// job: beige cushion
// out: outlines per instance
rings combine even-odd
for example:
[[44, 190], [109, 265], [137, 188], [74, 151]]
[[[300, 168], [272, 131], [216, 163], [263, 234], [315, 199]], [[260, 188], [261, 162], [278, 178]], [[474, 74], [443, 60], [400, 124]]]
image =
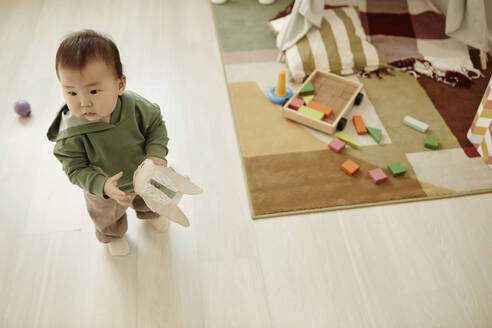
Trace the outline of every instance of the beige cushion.
[[[316, 69], [342, 75], [347, 75], [362, 71], [369, 72], [382, 68], [387, 67], [386, 61], [381, 53], [369, 42], [361, 24], [358, 10], [354, 7], [339, 8], [324, 10], [321, 28], [313, 28], [293, 46], [286, 50], [285, 54], [291, 79], [298, 82], [302, 81], [305, 76], [310, 74]], [[288, 16], [270, 22], [271, 28], [278, 34]]]

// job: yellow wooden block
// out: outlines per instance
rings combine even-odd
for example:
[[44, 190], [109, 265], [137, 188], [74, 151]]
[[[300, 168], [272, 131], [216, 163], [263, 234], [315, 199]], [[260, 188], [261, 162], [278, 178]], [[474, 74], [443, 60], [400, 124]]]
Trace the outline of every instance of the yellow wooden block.
[[301, 106], [298, 111], [298, 112], [302, 114], [310, 117], [314, 119], [321, 120], [324, 116], [325, 114], [319, 111], [310, 108], [305, 106]]
[[339, 139], [343, 141], [347, 144], [354, 148], [358, 149], [358, 146], [347, 134], [342, 131], [335, 133], [334, 136]]

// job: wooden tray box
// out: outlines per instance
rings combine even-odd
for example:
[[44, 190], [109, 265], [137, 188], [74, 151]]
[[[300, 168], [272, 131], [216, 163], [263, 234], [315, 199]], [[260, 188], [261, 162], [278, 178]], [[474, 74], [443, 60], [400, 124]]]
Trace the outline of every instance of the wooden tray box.
[[[308, 78], [294, 95], [283, 105], [283, 115], [287, 118], [328, 134], [333, 134], [336, 130], [339, 120], [347, 114], [354, 104], [355, 98], [362, 89], [363, 85], [361, 83], [350, 80], [331, 73], [315, 70]], [[328, 117], [323, 118], [323, 120], [317, 120], [297, 112], [296, 110], [289, 108], [289, 104], [293, 99], [298, 97], [302, 98], [299, 93], [310, 80], [313, 85], [315, 90], [313, 100], [329, 106], [333, 108], [333, 113]]]

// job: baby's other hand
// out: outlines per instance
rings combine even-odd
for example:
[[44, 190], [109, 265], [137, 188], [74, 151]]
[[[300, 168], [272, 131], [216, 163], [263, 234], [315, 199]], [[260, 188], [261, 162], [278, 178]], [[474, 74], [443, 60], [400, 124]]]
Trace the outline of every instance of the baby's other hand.
[[105, 182], [103, 190], [106, 195], [113, 199], [118, 203], [123, 206], [130, 206], [133, 196], [129, 195], [122, 191], [117, 187], [117, 183], [119, 179], [123, 176], [123, 172], [121, 170], [119, 173], [111, 177]]
[[148, 157], [147, 158], [152, 160], [155, 165], [159, 165], [167, 167], [167, 161], [164, 159], [156, 157], [150, 156]]

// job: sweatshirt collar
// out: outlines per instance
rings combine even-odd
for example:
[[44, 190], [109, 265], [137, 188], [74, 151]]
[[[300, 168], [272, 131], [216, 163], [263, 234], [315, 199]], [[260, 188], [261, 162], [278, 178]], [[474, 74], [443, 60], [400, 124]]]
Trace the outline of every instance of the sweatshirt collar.
[[115, 109], [111, 115], [110, 123], [107, 123], [99, 121], [94, 122], [84, 119], [76, 117], [67, 112], [69, 108], [65, 104], [60, 110], [48, 133], [48, 138], [53, 141], [58, 140], [77, 135], [110, 129], [116, 126], [122, 120], [122, 105], [121, 96], [118, 97]]

